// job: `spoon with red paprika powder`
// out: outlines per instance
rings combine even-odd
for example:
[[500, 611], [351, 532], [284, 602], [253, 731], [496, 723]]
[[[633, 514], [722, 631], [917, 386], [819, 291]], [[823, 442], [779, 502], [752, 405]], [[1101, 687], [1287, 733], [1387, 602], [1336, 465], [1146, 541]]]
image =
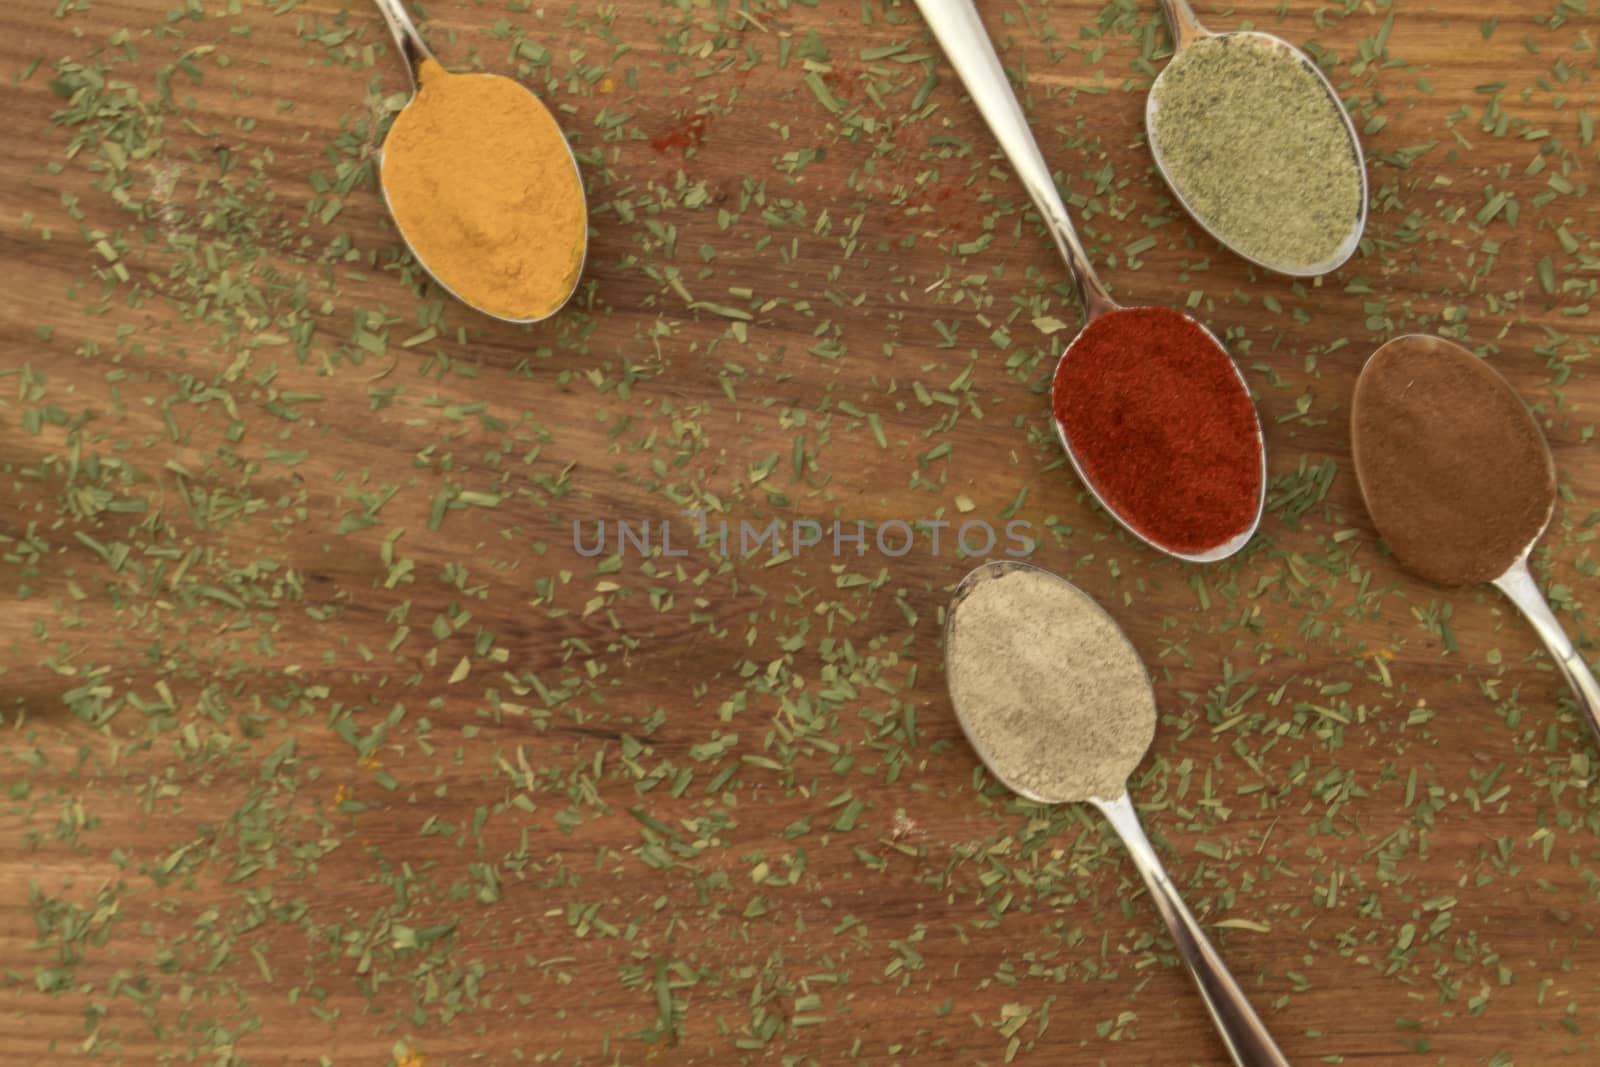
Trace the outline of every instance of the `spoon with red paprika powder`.
[[1075, 281], [1085, 310], [1085, 326], [1061, 354], [1052, 383], [1053, 421], [1070, 463], [1098, 502], [1131, 533], [1160, 551], [1189, 562], [1210, 562], [1232, 556], [1248, 542], [1259, 524], [1265, 500], [1266, 458], [1260, 422], [1242, 374], [1214, 335], [1188, 316], [1165, 307], [1121, 307], [1094, 271], [978, 14], [969, 0], [917, 0], [919, 9], [1028, 192]]

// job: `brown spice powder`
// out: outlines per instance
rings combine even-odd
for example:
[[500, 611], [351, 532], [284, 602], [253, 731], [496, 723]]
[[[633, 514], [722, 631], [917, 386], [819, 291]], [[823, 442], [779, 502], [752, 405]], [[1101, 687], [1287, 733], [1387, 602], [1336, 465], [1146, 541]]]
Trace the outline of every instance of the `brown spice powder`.
[[1358, 479], [1374, 524], [1399, 561], [1420, 576], [1446, 586], [1488, 582], [1505, 572], [1543, 531], [1553, 508], [1556, 491], [1554, 469], [1540, 431], [1518, 395], [1492, 368], [1458, 346], [1434, 337], [1414, 335], [1393, 340], [1374, 353], [1358, 378], [1352, 410], [1352, 447]]

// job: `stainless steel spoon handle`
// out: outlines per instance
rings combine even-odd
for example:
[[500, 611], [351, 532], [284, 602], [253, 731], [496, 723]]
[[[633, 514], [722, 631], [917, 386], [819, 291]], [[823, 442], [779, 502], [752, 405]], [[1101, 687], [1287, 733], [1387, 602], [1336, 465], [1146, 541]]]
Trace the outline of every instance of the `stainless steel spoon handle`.
[[1117, 307], [1101, 280], [1097, 277], [1073, 227], [1050, 172], [974, 5], [968, 0], [917, 0], [917, 5], [1042, 216], [1079, 289], [1088, 319]]
[[1568, 683], [1597, 743], [1600, 743], [1600, 685], [1553, 613], [1527, 566], [1527, 558], [1523, 557], [1493, 582], [1522, 612], [1542, 639], [1560, 671]]
[[408, 69], [414, 90], [418, 83], [418, 73], [421, 63], [425, 60], [434, 58], [401, 0], [375, 0], [376, 5], [392, 33]]
[[1172, 38], [1175, 51], [1184, 47], [1196, 40], [1213, 35], [1200, 22], [1188, 0], [1158, 0], [1167, 20]]
[[1234, 1062], [1241, 1067], [1288, 1067], [1288, 1062], [1182, 899], [1141, 826], [1131, 799], [1126, 792], [1112, 801], [1094, 797], [1091, 802], [1107, 817], [1127, 848], [1175, 942], [1181, 958], [1190, 973]]

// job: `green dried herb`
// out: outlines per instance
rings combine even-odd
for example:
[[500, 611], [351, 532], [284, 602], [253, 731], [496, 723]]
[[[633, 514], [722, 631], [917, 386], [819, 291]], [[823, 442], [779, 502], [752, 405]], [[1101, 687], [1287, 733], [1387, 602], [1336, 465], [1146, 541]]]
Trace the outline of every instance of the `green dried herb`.
[[1363, 181], [1345, 122], [1321, 79], [1300, 58], [1251, 34], [1205, 38], [1180, 50], [1155, 85], [1150, 144], [1182, 200], [1195, 216], [1231, 247], [1256, 260], [1297, 272], [1316, 268], [1337, 256], [1359, 219]]

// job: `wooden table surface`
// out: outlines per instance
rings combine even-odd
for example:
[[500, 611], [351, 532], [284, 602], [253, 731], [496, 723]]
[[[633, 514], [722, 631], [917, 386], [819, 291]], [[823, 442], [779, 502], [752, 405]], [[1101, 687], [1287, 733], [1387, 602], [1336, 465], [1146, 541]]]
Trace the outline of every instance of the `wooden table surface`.
[[[560, 317], [532, 328], [497, 325], [441, 298], [403, 254], [373, 183], [374, 148], [406, 82], [375, 8], [357, 0], [33, 0], [0, 9], [7, 106], [0, 383], [1, 762], [0, 1054], [8, 1063], [1191, 1064], [1225, 1056], [1122, 849], [1092, 812], [1021, 805], [983, 778], [952, 717], [940, 666], [942, 604], [972, 561], [927, 535], [900, 558], [872, 547], [876, 523], [981, 521], [1026, 523], [1038, 563], [1071, 576], [1122, 621], [1155, 673], [1164, 718], [1132, 791], [1174, 877], [1295, 1063], [1539, 1064], [1600, 1062], [1600, 835], [1592, 741], [1531, 631], [1493, 590], [1429, 588], [1390, 563], [1360, 505], [1345, 430], [1353, 377], [1376, 344], [1405, 331], [1447, 332], [1487, 355], [1535, 409], [1554, 447], [1564, 499], [1535, 560], [1566, 627], [1590, 648], [1600, 468], [1593, 442], [1600, 263], [1595, 1], [1199, 5], [1210, 26], [1258, 25], [1318, 50], [1353, 107], [1369, 154], [1374, 210], [1359, 256], [1313, 284], [1254, 273], [1183, 218], [1152, 171], [1140, 132], [1144, 91], [1167, 53], [1154, 4], [1022, 1], [982, 5], [1098, 264], [1122, 301], [1185, 304], [1229, 342], [1259, 396], [1274, 483], [1261, 533], [1235, 561], [1199, 569], [1155, 558], [1091, 505], [1054, 446], [1044, 390], [1078, 305], [1019, 187], [908, 4], [841, 0], [432, 0], [425, 26], [446, 64], [517, 74], [559, 108], [586, 170], [593, 230], [583, 288]], [[580, 552], [572, 531], [651, 522], [653, 555]], [[823, 523], [823, 545], [739, 553], [739, 528], [777, 521], [784, 539]], [[694, 507], [730, 524], [733, 545], [692, 546]], [[827, 542], [833, 521], [870, 524], [865, 555]]]

